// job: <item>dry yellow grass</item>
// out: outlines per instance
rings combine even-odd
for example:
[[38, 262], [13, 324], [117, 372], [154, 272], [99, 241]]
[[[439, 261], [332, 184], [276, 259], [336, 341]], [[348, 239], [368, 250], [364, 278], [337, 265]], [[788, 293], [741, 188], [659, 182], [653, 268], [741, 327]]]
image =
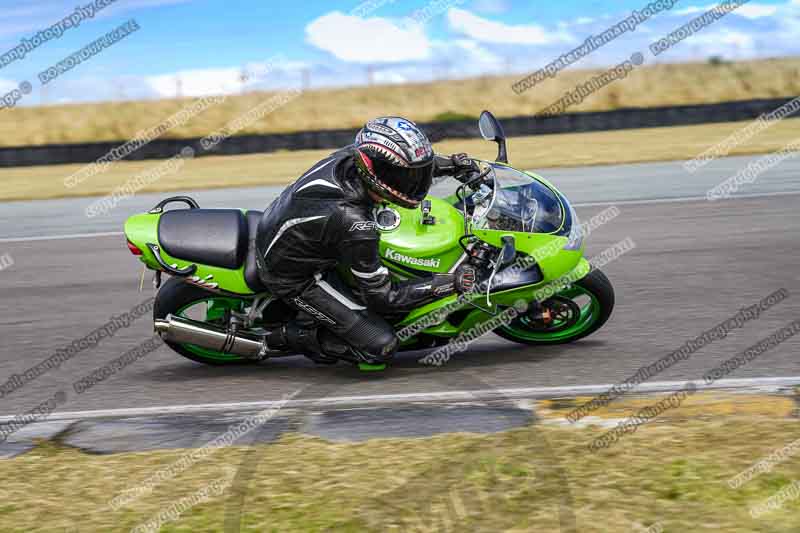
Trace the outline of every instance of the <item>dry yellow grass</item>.
[[[490, 109], [498, 116], [531, 115], [559, 99], [563, 93], [600, 71], [594, 70], [577, 70], [564, 72], [521, 95], [516, 95], [510, 87], [521, 75], [444, 81], [433, 83], [319, 90], [310, 91], [240, 133], [261, 133], [356, 127], [373, 117], [390, 114], [404, 115], [417, 121], [430, 121], [447, 112], [476, 116], [483, 109]], [[623, 107], [707, 103], [742, 99], [793, 96], [800, 94], [800, 58], [739, 62], [714, 66], [705, 63], [658, 65], [638, 69], [626, 79], [617, 81], [570, 110], [580, 111], [613, 109]], [[3, 111], [0, 123], [0, 146], [127, 140], [139, 131], [153, 126], [188, 105], [190, 100], [167, 100], [17, 108]], [[182, 138], [203, 136], [224, 126], [228, 121], [252, 108], [272, 95], [265, 93], [251, 93], [228, 98], [223, 104], [213, 106], [184, 125], [168, 132], [165, 137]]]
[[[622, 163], [686, 159], [693, 157], [751, 122], [691, 126], [509, 138], [510, 161], [517, 168], [530, 169], [563, 166]], [[331, 150], [314, 150], [222, 157], [205, 157], [188, 161], [180, 170], [145, 187], [142, 192], [159, 192], [241, 186], [277, 185], [290, 183], [317, 161], [328, 154]], [[0, 200], [42, 199], [75, 196], [93, 196], [109, 194], [128, 179], [161, 163], [157, 161], [117, 162], [107, 172], [91, 178], [71, 190], [64, 187], [63, 180], [84, 165], [65, 165], [0, 169]], [[731, 154], [747, 154], [773, 152], [800, 137], [800, 119], [789, 119], [778, 123], [735, 149]], [[463, 151], [481, 159], [493, 159], [496, 154], [495, 144], [481, 140], [453, 140], [436, 144], [438, 153], [451, 153]]]
[[48, 444], [14, 459], [0, 461], [0, 529], [4, 532], [125, 531], [144, 523], [217, 480], [227, 480], [238, 467], [253, 473], [237, 480], [225, 494], [182, 510], [161, 531], [200, 532], [223, 531], [227, 518], [241, 518], [242, 532], [505, 531], [523, 532], [572, 531], [595, 533], [639, 531], [658, 523], [665, 532], [712, 531], [738, 533], [763, 532], [796, 532], [800, 526], [797, 499], [788, 499], [782, 507], [753, 519], [749, 511], [800, 477], [800, 462], [790, 458], [737, 489], [729, 488], [727, 481], [760, 459], [798, 439], [800, 432], [796, 420], [766, 415], [700, 414], [701, 419], [658, 419], [621, 438], [615, 445], [594, 454], [586, 446], [608, 430], [597, 427], [582, 429], [544, 425], [488, 435], [452, 434], [420, 439], [377, 439], [359, 443], [332, 443], [318, 438], [289, 434], [270, 445], [259, 445], [248, 451], [239, 446], [221, 450], [158, 485], [132, 503], [114, 511], [107, 506], [110, 499], [182, 459], [183, 449], [95, 456]]

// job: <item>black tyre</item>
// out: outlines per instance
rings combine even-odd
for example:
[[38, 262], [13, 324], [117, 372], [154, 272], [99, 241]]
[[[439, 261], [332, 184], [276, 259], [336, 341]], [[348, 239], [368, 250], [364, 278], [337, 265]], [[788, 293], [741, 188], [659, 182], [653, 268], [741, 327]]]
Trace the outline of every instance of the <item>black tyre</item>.
[[[564, 310], [565, 317], [562, 324], [549, 325], [545, 328], [529, 317], [522, 315], [507, 325], [493, 330], [496, 334], [508, 340], [529, 345], [553, 345], [571, 343], [592, 334], [605, 324], [612, 314], [615, 301], [614, 290], [611, 283], [602, 271], [594, 269], [571, 287], [553, 296], [548, 302], [554, 302]], [[583, 300], [589, 300], [585, 305], [579, 305]]]
[[[156, 296], [153, 312], [154, 319], [165, 319], [169, 314], [207, 321], [213, 323], [213, 319], [207, 320], [208, 317], [193, 317], [186, 314], [189, 310], [207, 304], [206, 314], [208, 314], [208, 306], [215, 306], [219, 309], [232, 308], [244, 305], [244, 300], [219, 295], [188, 283], [177, 277], [170, 277], [161, 287]], [[210, 365], [233, 365], [254, 364], [255, 361], [235, 355], [216, 352], [193, 345], [165, 342], [168, 346], [179, 354], [193, 361]]]

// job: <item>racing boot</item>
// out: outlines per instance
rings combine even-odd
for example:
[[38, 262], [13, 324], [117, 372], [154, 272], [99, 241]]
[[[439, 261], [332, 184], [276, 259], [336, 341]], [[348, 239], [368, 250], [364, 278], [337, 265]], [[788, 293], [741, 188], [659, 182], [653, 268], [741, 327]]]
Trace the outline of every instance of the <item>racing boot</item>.
[[[327, 349], [327, 342], [324, 350], [319, 340], [320, 332], [318, 327], [310, 321], [296, 320], [275, 328], [268, 330], [265, 339], [268, 350], [293, 351], [304, 355], [316, 363], [325, 364], [334, 364], [339, 360], [334, 356], [341, 348], [336, 345], [329, 346], [333, 349], [330, 355], [326, 355]], [[345, 352], [347, 347], [344, 345]]]

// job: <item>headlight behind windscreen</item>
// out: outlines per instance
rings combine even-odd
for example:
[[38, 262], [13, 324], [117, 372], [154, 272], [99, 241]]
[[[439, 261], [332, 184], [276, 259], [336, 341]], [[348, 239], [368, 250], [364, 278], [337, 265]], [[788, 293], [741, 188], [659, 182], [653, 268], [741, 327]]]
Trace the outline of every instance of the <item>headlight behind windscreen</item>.
[[578, 250], [582, 247], [584, 238], [582, 226], [576, 213], [572, 206], [562, 196], [562, 199], [566, 204], [570, 213], [571, 227], [568, 237], [568, 241], [565, 245], [563, 249], [573, 251]]

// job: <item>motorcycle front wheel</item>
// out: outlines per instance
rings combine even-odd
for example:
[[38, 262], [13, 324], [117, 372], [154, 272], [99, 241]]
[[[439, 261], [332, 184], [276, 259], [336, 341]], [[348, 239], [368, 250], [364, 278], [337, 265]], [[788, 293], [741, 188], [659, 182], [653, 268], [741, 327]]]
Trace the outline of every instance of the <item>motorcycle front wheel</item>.
[[545, 301], [541, 304], [548, 312], [548, 321], [526, 314], [520, 315], [507, 325], [498, 328], [493, 331], [507, 340], [530, 345], [553, 345], [573, 342], [592, 334], [605, 324], [612, 314], [615, 299], [613, 287], [607, 277], [599, 270], [595, 269], [568, 288]]

